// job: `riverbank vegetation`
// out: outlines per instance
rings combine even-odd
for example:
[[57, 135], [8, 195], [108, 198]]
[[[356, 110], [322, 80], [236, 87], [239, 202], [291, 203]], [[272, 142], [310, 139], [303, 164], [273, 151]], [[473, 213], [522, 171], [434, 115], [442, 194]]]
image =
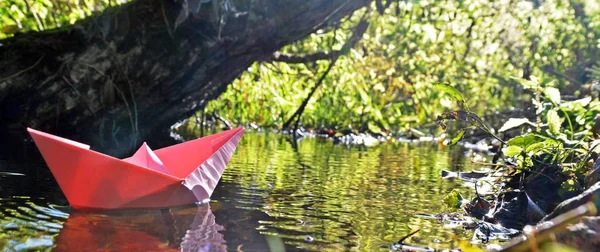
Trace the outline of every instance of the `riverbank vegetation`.
[[[490, 163], [480, 163], [485, 168], [479, 172], [454, 173], [453, 176], [473, 185], [475, 197], [469, 200], [464, 199], [457, 193], [450, 193], [445, 200], [452, 209], [462, 209], [466, 215], [475, 218], [471, 228], [476, 228], [474, 240], [487, 242], [491, 239], [506, 239], [516, 236], [522, 229], [537, 230], [526, 234], [527, 237], [506, 247], [519, 251], [529, 249], [551, 239], [551, 234], [563, 232], [568, 222], [573, 222], [585, 215], [595, 215], [600, 205], [595, 197], [600, 189], [599, 176], [600, 168], [598, 131], [600, 124], [598, 117], [600, 102], [589, 96], [568, 102], [561, 99], [560, 91], [549, 83], [539, 83], [535, 77], [530, 80], [519, 80], [525, 90], [530, 90], [534, 96], [532, 103], [535, 110], [534, 121], [527, 118], [509, 118], [496, 133], [485, 125], [484, 121], [463, 105], [462, 110], [448, 111], [438, 117], [438, 123], [444, 128], [448, 128], [446, 122], [451, 119], [455, 124], [451, 145], [462, 139], [469, 128], [477, 128], [487, 133], [490, 139], [496, 140], [497, 149]], [[587, 251], [596, 246], [595, 242], [575, 242], [573, 238], [563, 234], [559, 241]], [[461, 105], [465, 98], [457, 90], [447, 86], [442, 87]], [[449, 177], [452, 172], [446, 172], [443, 176]], [[591, 76], [596, 77], [596, 71]]]
[[[216, 112], [223, 117], [237, 124], [254, 124], [282, 128], [306, 99], [307, 101], [299, 125], [312, 128], [347, 128], [371, 131], [375, 133], [404, 131], [410, 127], [428, 126], [435, 127], [435, 116], [457, 105], [433, 86], [437, 83], [447, 83], [464, 94], [472, 111], [484, 117], [497, 117], [497, 113], [525, 113], [533, 105], [530, 101], [530, 92], [524, 89], [519, 80], [536, 77], [543, 83], [554, 81], [554, 86], [561, 90], [563, 97], [572, 100], [589, 93], [586, 85], [591, 79], [587, 70], [595, 66], [599, 52], [600, 26], [600, 7], [596, 1], [475, 1], [446, 1], [394, 2], [382, 12], [370, 11], [367, 19], [370, 25], [360, 41], [351, 50], [339, 51], [353, 32], [353, 28], [364, 14], [358, 13], [340, 23], [337, 29], [322, 30], [281, 50], [282, 55], [304, 55], [296, 58], [272, 58], [256, 63], [230, 85], [225, 93], [206, 107], [206, 113]], [[328, 71], [331, 55], [342, 54]], [[327, 71], [326, 75], [320, 83], [319, 78]]]

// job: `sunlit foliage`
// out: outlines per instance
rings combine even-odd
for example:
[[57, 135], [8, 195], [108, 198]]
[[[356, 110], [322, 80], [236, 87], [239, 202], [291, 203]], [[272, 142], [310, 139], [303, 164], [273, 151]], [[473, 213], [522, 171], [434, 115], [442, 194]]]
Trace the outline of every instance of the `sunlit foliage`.
[[0, 3], [0, 39], [19, 33], [34, 31], [42, 31], [50, 29], [59, 28], [74, 23], [79, 20], [91, 15], [96, 12], [101, 11], [110, 6], [113, 6], [129, 2], [129, 0], [2, 0]]
[[[468, 107], [473, 111], [481, 114], [507, 109], [521, 101], [529, 102], [530, 96], [513, 77], [527, 79], [531, 76], [538, 76], [542, 82], [558, 78], [557, 85], [564, 95], [580, 95], [582, 85], [589, 81], [587, 68], [593, 65], [599, 53], [600, 25], [600, 8], [596, 1], [447, 1], [402, 1], [391, 5], [382, 16], [371, 10], [370, 27], [357, 46], [340, 58], [308, 105], [301, 119], [301, 125], [312, 127], [340, 127], [374, 131], [403, 129], [432, 122], [441, 111], [458, 107], [456, 103], [434, 88], [434, 84], [445, 83], [455, 87], [468, 98]], [[315, 63], [293, 64], [278, 62], [263, 62], [255, 64], [231, 85], [219, 99], [210, 103], [207, 110], [214, 111], [239, 124], [254, 122], [260, 125], [279, 127], [292, 115], [329, 63], [327, 59]], [[299, 42], [281, 49], [287, 53], [309, 53], [340, 49], [360, 16], [357, 12], [353, 17], [341, 23], [339, 28], [318, 32]]]
[[[471, 0], [467, 1], [396, 1], [380, 15], [374, 6], [368, 11], [370, 26], [360, 42], [352, 49], [344, 52], [309, 102], [301, 119], [301, 125], [312, 127], [338, 127], [374, 131], [398, 130], [431, 123], [439, 113], [459, 106], [433, 87], [439, 83], [445, 83], [455, 87], [468, 98], [468, 108], [480, 115], [513, 107], [522, 108], [521, 101], [529, 101], [530, 95], [512, 77], [528, 79], [537, 75], [543, 83], [555, 78], [563, 95], [580, 95], [583, 86], [589, 79], [589, 68], [595, 65], [600, 51], [600, 4], [594, 0], [504, 1]], [[329, 60], [293, 64], [267, 61], [256, 63], [230, 85], [229, 89], [216, 101], [209, 103], [207, 112], [214, 111], [238, 124], [255, 123], [266, 126], [280, 127], [296, 110], [329, 64]], [[39, 31], [63, 27], [110, 6], [125, 3], [129, 0], [5, 0], [0, 2], [0, 39], [22, 32]], [[281, 49], [282, 53], [301, 54], [340, 50], [365, 10], [362, 10], [333, 28], [319, 31], [298, 42]]]

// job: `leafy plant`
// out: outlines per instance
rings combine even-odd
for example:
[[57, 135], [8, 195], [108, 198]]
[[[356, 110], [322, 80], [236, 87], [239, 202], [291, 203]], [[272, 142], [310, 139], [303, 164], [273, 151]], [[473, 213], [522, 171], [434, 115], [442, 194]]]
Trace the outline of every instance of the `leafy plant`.
[[494, 133], [478, 115], [472, 112], [464, 105], [466, 102], [462, 94], [458, 90], [451, 86], [446, 84], [439, 84], [435, 86], [444, 91], [448, 94], [453, 98], [457, 100], [459, 104], [464, 110], [459, 110], [455, 111], [445, 112], [437, 117], [438, 124], [445, 130], [447, 127], [444, 121], [447, 120], [453, 120], [465, 122], [468, 124], [460, 128], [458, 132], [451, 140], [449, 144], [454, 145], [463, 138], [467, 130], [470, 129], [478, 128], [482, 130], [491, 136], [502, 142], [505, 142], [494, 134]]
[[[528, 105], [534, 94], [547, 95], [556, 104], [562, 101], [556, 99], [559, 90], [567, 86], [576, 91], [586, 80], [585, 63], [578, 59], [582, 54], [586, 60], [594, 55], [596, 42], [600, 35], [600, 22], [588, 21], [598, 19], [600, 12], [594, 11], [595, 1], [583, 1], [584, 13], [573, 13], [573, 3], [545, 1], [538, 6], [531, 2], [492, 2], [480, 0], [466, 2], [446, 1], [394, 2], [381, 14], [374, 12], [369, 21], [371, 25], [359, 43], [339, 59], [307, 106], [301, 120], [301, 126], [317, 128], [342, 128], [378, 132], [406, 131], [411, 128], [432, 126], [436, 114], [459, 109], [483, 116], [512, 107], [518, 109]], [[218, 100], [210, 102], [207, 111], [216, 111], [239, 124], [255, 123], [263, 126], [280, 127], [298, 107], [311, 88], [311, 83], [328, 67], [327, 59], [309, 62], [295, 63], [268, 61], [254, 64], [223, 93]], [[337, 29], [320, 30], [306, 38], [281, 49], [280, 53], [295, 55], [308, 55], [339, 50], [348, 37], [360, 13], [342, 22]], [[563, 107], [554, 106], [558, 115], [568, 124], [570, 119], [574, 132], [581, 124], [573, 123], [574, 119], [564, 117]], [[535, 75], [544, 83], [556, 79], [552, 86], [535, 88]], [[469, 99], [458, 99], [456, 93], [448, 92], [445, 86], [454, 88]], [[518, 76], [517, 80], [530, 79], [531, 88], [511, 77]], [[551, 115], [554, 132], [559, 122]]]

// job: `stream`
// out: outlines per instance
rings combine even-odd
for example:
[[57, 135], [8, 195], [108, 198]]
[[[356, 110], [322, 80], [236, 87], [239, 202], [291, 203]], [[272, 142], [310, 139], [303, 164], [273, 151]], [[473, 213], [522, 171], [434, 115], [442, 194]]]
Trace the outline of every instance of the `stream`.
[[388, 251], [393, 243], [414, 230], [421, 230], [404, 242], [413, 245], [441, 249], [454, 247], [457, 240], [470, 240], [474, 233], [460, 228], [446, 228], [437, 220], [418, 217], [417, 214], [439, 214], [444, 208], [443, 197], [457, 187], [466, 197], [472, 192], [459, 181], [441, 178], [441, 170], [462, 171], [471, 170], [470, 158], [459, 148], [446, 149], [439, 147], [437, 143], [386, 143], [371, 147], [336, 145], [330, 139], [306, 138], [293, 145], [289, 137], [279, 134], [260, 132], [249, 132], [244, 135], [209, 204], [154, 210], [95, 213], [72, 212], [61, 191], [34, 145], [26, 140], [21, 147], [0, 143], [0, 248], [5, 251], [43, 250], [62, 251], [293, 251], [301, 250], [317, 251]]

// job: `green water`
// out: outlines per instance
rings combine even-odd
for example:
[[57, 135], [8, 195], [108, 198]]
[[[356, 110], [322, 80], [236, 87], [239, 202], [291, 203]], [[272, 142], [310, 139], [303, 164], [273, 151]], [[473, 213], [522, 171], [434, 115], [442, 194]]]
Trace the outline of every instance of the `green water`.
[[24, 176], [0, 175], [0, 246], [9, 251], [32, 248], [65, 251], [83, 250], [176, 251], [192, 248], [196, 251], [250, 251], [309, 250], [332, 251], [356, 250], [360, 251], [389, 250], [390, 245], [413, 230], [421, 229], [419, 233], [405, 241], [412, 245], [451, 249], [456, 244], [455, 239], [470, 239], [471, 233], [460, 228], [448, 229], [441, 222], [414, 216], [419, 213], [436, 214], [443, 210], [443, 197], [455, 187], [468, 192], [460, 182], [440, 178], [441, 170], [471, 170], [469, 160], [460, 149], [440, 149], [436, 143], [406, 144], [382, 144], [372, 147], [334, 145], [332, 141], [321, 139], [302, 139], [295, 147], [287, 137], [277, 134], [249, 133], [244, 135], [212, 198], [210, 205], [180, 207], [172, 209], [109, 213], [70, 213], [67, 202], [35, 149], [19, 152], [0, 152], [0, 171], [22, 172]]

